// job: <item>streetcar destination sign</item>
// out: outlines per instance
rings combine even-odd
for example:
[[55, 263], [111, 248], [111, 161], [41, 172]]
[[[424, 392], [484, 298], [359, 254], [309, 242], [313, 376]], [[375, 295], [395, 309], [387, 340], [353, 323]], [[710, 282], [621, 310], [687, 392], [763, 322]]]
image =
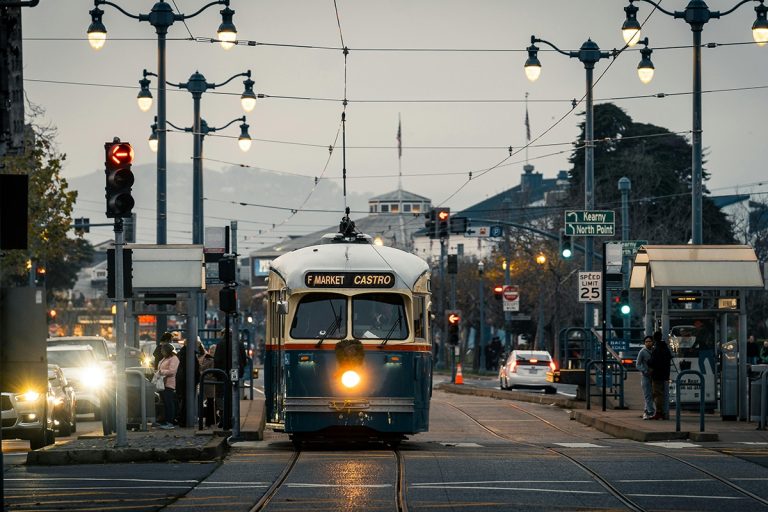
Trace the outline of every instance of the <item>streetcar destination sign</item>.
[[309, 288], [393, 288], [395, 281], [394, 273], [389, 272], [307, 272], [305, 275], [305, 285]]
[[614, 236], [615, 232], [615, 216], [614, 211], [571, 210], [565, 212], [565, 235], [572, 236]]

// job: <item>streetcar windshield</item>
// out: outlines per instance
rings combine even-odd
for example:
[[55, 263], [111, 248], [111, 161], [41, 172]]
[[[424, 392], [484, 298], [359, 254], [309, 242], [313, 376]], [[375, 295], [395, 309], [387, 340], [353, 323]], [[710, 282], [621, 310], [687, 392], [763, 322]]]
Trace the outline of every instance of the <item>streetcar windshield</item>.
[[341, 294], [311, 294], [303, 297], [298, 304], [290, 329], [290, 336], [295, 339], [340, 339], [346, 337], [347, 316], [346, 297]]
[[353, 319], [352, 332], [354, 337], [360, 339], [372, 339], [403, 340], [408, 337], [408, 327], [404, 304], [402, 296], [390, 293], [382, 294], [373, 293], [357, 295], [352, 298], [352, 309]]

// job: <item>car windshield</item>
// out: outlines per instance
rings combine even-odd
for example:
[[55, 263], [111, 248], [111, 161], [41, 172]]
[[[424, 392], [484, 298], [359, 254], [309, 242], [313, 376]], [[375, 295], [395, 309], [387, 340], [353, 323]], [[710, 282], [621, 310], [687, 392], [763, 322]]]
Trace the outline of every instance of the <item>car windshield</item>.
[[90, 346], [93, 350], [94, 355], [101, 360], [108, 360], [109, 358], [104, 342], [100, 339], [94, 339], [90, 340], [84, 339], [75, 339], [69, 340], [63, 339], [65, 340], [53, 340], [47, 342], [49, 346], [75, 345], [86, 346]]
[[353, 320], [352, 333], [355, 338], [364, 339], [382, 339], [403, 340], [408, 337], [408, 325], [406, 319], [403, 296], [390, 293], [357, 294], [352, 300], [352, 310]]
[[83, 350], [62, 350], [60, 351], [48, 351], [47, 354], [48, 362], [51, 364], [55, 364], [63, 368], [67, 368], [89, 366], [96, 364], [96, 360], [91, 351]]
[[346, 297], [342, 295], [321, 293], [306, 295], [299, 302], [291, 325], [290, 336], [296, 339], [341, 339], [346, 336], [347, 316]]

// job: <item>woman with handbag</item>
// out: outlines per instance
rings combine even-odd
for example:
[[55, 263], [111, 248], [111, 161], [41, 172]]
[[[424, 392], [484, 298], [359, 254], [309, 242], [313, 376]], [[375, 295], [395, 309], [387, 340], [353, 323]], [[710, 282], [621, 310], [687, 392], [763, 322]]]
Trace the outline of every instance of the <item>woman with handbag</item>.
[[172, 345], [166, 343], [161, 345], [161, 352], [162, 358], [159, 363], [157, 373], [163, 382], [163, 389], [160, 394], [163, 401], [165, 422], [158, 424], [159, 428], [168, 429], [174, 429], [173, 421], [176, 415], [176, 375], [180, 361], [174, 352]]

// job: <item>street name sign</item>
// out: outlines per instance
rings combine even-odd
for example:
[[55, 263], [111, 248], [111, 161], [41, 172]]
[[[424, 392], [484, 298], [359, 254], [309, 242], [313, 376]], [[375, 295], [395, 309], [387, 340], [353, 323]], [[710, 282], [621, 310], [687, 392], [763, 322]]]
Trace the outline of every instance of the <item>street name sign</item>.
[[507, 311], [516, 312], [520, 310], [520, 300], [519, 287], [515, 285], [505, 285], [502, 292], [503, 302], [503, 311]]
[[572, 236], [615, 236], [615, 213], [611, 211], [570, 210], [565, 212], [565, 235]]
[[578, 275], [579, 279], [578, 300], [581, 303], [598, 303], [602, 302], [602, 281], [603, 277], [602, 272], [579, 272]]

